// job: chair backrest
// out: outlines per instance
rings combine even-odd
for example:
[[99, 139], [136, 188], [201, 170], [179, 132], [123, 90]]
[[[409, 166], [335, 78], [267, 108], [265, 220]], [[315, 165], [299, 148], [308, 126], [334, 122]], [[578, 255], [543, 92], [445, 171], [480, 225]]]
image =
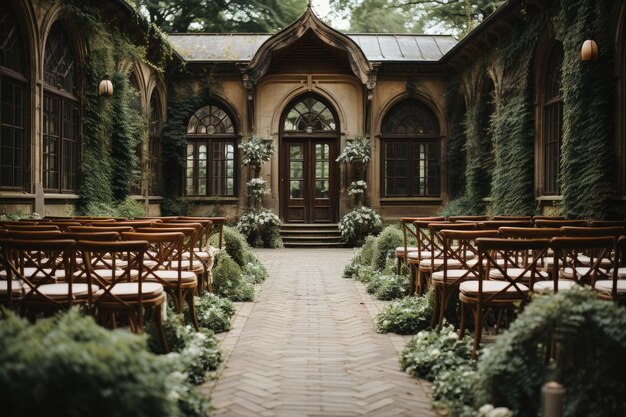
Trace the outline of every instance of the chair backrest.
[[529, 220], [492, 220], [488, 221], [478, 222], [478, 228], [485, 230], [497, 230], [501, 227], [532, 227], [532, 222]]
[[[212, 221], [213, 225], [213, 231], [217, 231], [219, 234], [219, 248], [221, 249], [223, 245], [223, 229], [226, 222], [226, 218], [224, 217], [208, 217], [208, 219]], [[181, 217], [181, 219], [189, 220], [193, 220], [193, 217]]]
[[590, 226], [593, 227], [625, 227], [626, 229], [626, 220], [595, 220], [590, 222]]
[[68, 228], [70, 232], [77, 233], [93, 233], [110, 232], [114, 232], [119, 233], [133, 231], [133, 226], [120, 225], [121, 226], [94, 227], [96, 226], [71, 226]]
[[438, 232], [441, 237], [444, 250], [443, 256], [444, 264], [442, 269], [444, 277], [443, 279], [444, 283], [448, 282], [448, 264], [451, 260], [460, 263], [460, 269], [467, 271], [462, 276], [453, 280], [459, 283], [467, 279], [478, 279], [479, 275], [478, 262], [467, 262], [471, 259], [478, 259], [478, 249], [476, 243], [477, 238], [496, 237], [500, 234], [497, 230], [483, 230], [443, 229]]
[[156, 222], [149, 220], [144, 221], [126, 221], [104, 222], [96, 222], [91, 224], [91, 226], [96, 227], [112, 227], [129, 226], [133, 228], [144, 227], [149, 227]]
[[560, 228], [538, 228], [528, 227], [530, 228], [522, 227], [501, 227], [497, 230], [499, 230], [501, 238], [530, 239], [546, 238], [550, 238], [562, 235], [564, 231]]
[[45, 224], [36, 224], [32, 225], [30, 224], [22, 225], [18, 225], [10, 224], [5, 226], [6, 229], [12, 231], [48, 231], [59, 230], [59, 227], [57, 225]]
[[426, 221], [424, 222], [433, 221], [446, 221], [445, 217], [438, 216], [440, 217], [404, 217], [400, 218], [400, 222], [402, 227], [404, 247], [405, 253], [407, 252], [407, 248], [412, 245], [410, 245], [410, 240], [415, 238], [416, 244], [419, 240], [418, 235], [414, 222], [419, 221]]
[[619, 226], [607, 227], [577, 227], [565, 226], [561, 228], [563, 231], [563, 236], [570, 237], [593, 237], [608, 236], [612, 236], [616, 238], [624, 234], [624, 227]]
[[436, 267], [436, 259], [440, 259], [444, 257], [445, 249], [443, 239], [440, 233], [443, 229], [450, 230], [455, 230], [459, 231], [466, 230], [475, 230], [477, 223], [473, 222], [461, 222], [455, 223], [447, 222], [445, 223], [430, 223], [428, 226], [431, 232], [430, 237], [430, 250], [431, 254], [430, 261], [431, 265], [430, 266], [432, 271], [435, 271]]
[[420, 220], [422, 219], [413, 221], [413, 225], [415, 229], [415, 234], [417, 241], [417, 246], [420, 254], [424, 252], [429, 252], [442, 254], [443, 248], [441, 244], [433, 241], [433, 233], [430, 225], [436, 223], [453, 224], [444, 220]]
[[190, 269], [193, 265], [193, 261], [194, 261], [196, 241], [198, 238], [198, 231], [202, 229], [197, 227], [183, 227], [182, 224], [178, 224], [179, 227], [173, 227], [176, 225], [172, 223], [172, 227], [162, 227], [140, 228], [134, 230], [134, 232], [141, 233], [155, 234], [172, 233], [183, 233], [183, 241], [181, 247], [181, 254], [186, 254], [187, 256], [183, 261], [188, 261]]
[[618, 280], [620, 279], [619, 268], [623, 266], [626, 262], [626, 236], [620, 236], [615, 245], [615, 254], [612, 274], [612, 278], [611, 299], [618, 301], [623, 301], [626, 297], [626, 293], [618, 291]]
[[[7, 282], [7, 304], [12, 304], [14, 300], [14, 290], [12, 286], [16, 281], [23, 284], [24, 294], [20, 301], [22, 305], [42, 311], [56, 310], [70, 306], [75, 302], [72, 291], [74, 263], [73, 258], [73, 252], [77, 242], [69, 239], [35, 240], [1, 239], [0, 244]], [[40, 291], [40, 285], [55, 283], [58, 279], [57, 271], [64, 271], [63, 279], [68, 284], [68, 290], [64, 297], [53, 297]]]
[[162, 279], [156, 272], [160, 270], [176, 270], [178, 273], [179, 286], [182, 282], [182, 249], [184, 242], [185, 234], [181, 232], [177, 232], [161, 231], [160, 233], [142, 232], [128, 232], [122, 233], [123, 240], [140, 240], [149, 242], [149, 249], [146, 253], [146, 258], [153, 262], [144, 264], [144, 278], [156, 280], [167, 286], [168, 282]]
[[449, 216], [447, 220], [451, 222], [460, 222], [458, 221], [467, 222], [472, 222], [485, 221], [489, 219], [488, 216]]
[[58, 227], [60, 231], [67, 231], [70, 226], [80, 226], [81, 224], [80, 222], [76, 221], [62, 221], [64, 222], [58, 221], [52, 221], [44, 224], [49, 225], [54, 225]]
[[[479, 282], [479, 302], [489, 302], [503, 300], [517, 299], [524, 303], [529, 302], [529, 291], [536, 280], [542, 277], [542, 267], [541, 262], [549, 249], [550, 239], [520, 239], [498, 238], [478, 238], [477, 243], [479, 255], [479, 266], [481, 270]], [[497, 291], [483, 292], [484, 280], [488, 278], [490, 270], [498, 270], [502, 276], [500, 280], [508, 283]], [[513, 268], [508, 267], [510, 261], [514, 262]], [[528, 281], [529, 285], [522, 285], [522, 281]], [[504, 259], [504, 263], [498, 261]], [[522, 272], [516, 269], [521, 268]], [[515, 273], [508, 272], [515, 271]]]
[[542, 215], [532, 216], [533, 221], [538, 220], [565, 220], [565, 216], [556, 216]]
[[576, 226], [581, 227], [586, 225], [586, 220], [550, 220], [538, 219], [534, 221], [535, 227], [546, 228], [560, 228], [566, 226]]
[[10, 231], [7, 231], [6, 237], [11, 239], [26, 240], [40, 240], [61, 239], [65, 239], [64, 235], [61, 231], [57, 230], [35, 231], [14, 230]]
[[[581, 285], [588, 284], [594, 286], [597, 279], [602, 278], [606, 278], [607, 273], [602, 266], [602, 262], [607, 259], [612, 259], [611, 255], [617, 239], [613, 236], [598, 236], [596, 237], [556, 237], [551, 239], [550, 243], [550, 247], [554, 253], [553, 271], [552, 271], [555, 282], [555, 291], [558, 291], [558, 278], [561, 270], [569, 269], [574, 281]], [[585, 255], [589, 257], [589, 265], [583, 265], [580, 256]]]
[[208, 250], [209, 242], [213, 227], [213, 221], [203, 218], [199, 218], [192, 221], [183, 219], [179, 219], [171, 220], [165, 224], [192, 224], [196, 223], [201, 225], [202, 229], [200, 232], [200, 238], [196, 241], [197, 249], [203, 251]]
[[532, 220], [532, 216], [527, 216], [519, 215], [521, 216], [513, 215], [496, 215], [494, 216], [493, 216], [492, 220], [497, 221], [522, 221], [526, 220], [530, 221]]
[[4, 227], [18, 225], [16, 226], [25, 225], [36, 225], [38, 222], [36, 220], [26, 219], [19, 219], [21, 220], [13, 221], [8, 220], [2, 221], [0, 221], [0, 226]]

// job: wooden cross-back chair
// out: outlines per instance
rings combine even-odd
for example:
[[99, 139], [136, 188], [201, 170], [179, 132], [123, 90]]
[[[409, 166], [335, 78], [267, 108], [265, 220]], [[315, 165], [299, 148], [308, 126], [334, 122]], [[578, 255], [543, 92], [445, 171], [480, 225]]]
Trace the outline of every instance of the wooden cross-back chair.
[[[461, 318], [460, 338], [464, 335], [467, 324], [467, 310], [472, 310], [474, 321], [474, 342], [472, 354], [474, 358], [480, 345], [485, 319], [490, 311], [501, 309], [515, 311], [523, 306], [530, 300], [529, 289], [537, 278], [542, 274], [540, 259], [545, 256], [550, 243], [550, 239], [518, 239], [496, 238], [480, 238], [476, 240], [479, 256], [479, 278], [475, 280], [466, 280], [460, 284]], [[511, 269], [499, 262], [500, 257], [507, 259], [526, 259], [522, 272], [513, 274]], [[493, 270], [498, 270], [502, 278], [498, 280], [489, 280], [489, 273]], [[534, 253], [533, 258], [523, 256], [530, 252]], [[522, 283], [526, 278], [529, 285]]]
[[[608, 278], [608, 270], [604, 264], [606, 259], [611, 259], [616, 239], [612, 236], [584, 237], [553, 237], [550, 242], [550, 248], [555, 256], [551, 270], [552, 278], [551, 282], [539, 281], [531, 288], [537, 293], [556, 292], [560, 290], [565, 290], [577, 285], [589, 285], [594, 288], [596, 280], [604, 280]], [[581, 261], [581, 253], [589, 257], [589, 262]]]
[[213, 227], [213, 222], [205, 218], [197, 218], [193, 220], [189, 219], [178, 219], [167, 222], [167, 224], [199, 224], [203, 227], [200, 232], [200, 235], [195, 244], [195, 257], [204, 261], [208, 261], [210, 257], [209, 250], [210, 241], [210, 237], [212, 233]]
[[148, 258], [152, 263], [144, 267], [144, 281], [149, 282], [158, 282], [173, 299], [176, 312], [180, 314], [184, 313], [184, 303], [188, 305], [192, 322], [195, 328], [199, 331], [199, 327], [196, 317], [194, 299], [198, 285], [198, 275], [193, 271], [183, 269], [183, 261], [182, 257], [184, 242], [186, 237], [184, 233], [179, 231], [169, 231], [178, 229], [163, 229], [158, 233], [141, 230], [137, 232], [127, 232], [122, 234], [122, 238], [126, 240], [145, 240], [151, 245], [146, 253]]
[[417, 245], [418, 234], [414, 224], [417, 221], [445, 221], [445, 217], [401, 217], [400, 222], [402, 227], [403, 237], [403, 246], [395, 247], [395, 255], [397, 262], [397, 274], [401, 273], [402, 264], [406, 263], [408, 253], [413, 253], [418, 252], [418, 255], [422, 255], [418, 246], [412, 246], [411, 244], [414, 239]]
[[[21, 313], [34, 320], [40, 312], [47, 315], [74, 305], [82, 305], [87, 303], [89, 294], [88, 285], [83, 283], [74, 283], [73, 277], [74, 263], [74, 256], [73, 252], [77, 242], [70, 239], [50, 239], [46, 240], [24, 239], [2, 239], [0, 245], [6, 276], [6, 280], [3, 286], [4, 291], [0, 292], [4, 304], [11, 306], [15, 301], [19, 302]], [[57, 276], [57, 271], [65, 271], [61, 277]]]
[[[476, 229], [476, 223], [466, 222], [453, 223], [447, 222], [428, 223], [429, 234], [430, 256], [422, 258], [417, 266], [416, 284], [419, 294], [425, 294], [428, 290], [432, 273], [442, 270], [444, 266], [444, 255], [445, 251], [441, 230], [472, 230]], [[453, 259], [449, 259], [446, 266], [448, 268], [461, 268], [461, 263], [457, 260]]]
[[598, 293], [599, 297], [602, 299], [614, 301], [621, 305], [626, 305], [626, 236], [620, 236], [615, 245], [614, 265], [608, 275], [607, 279], [596, 279], [594, 288]]
[[70, 226], [68, 229], [69, 232], [78, 233], [89, 233], [112, 232], [119, 233], [132, 231], [134, 227], [118, 223], [121, 225], [117, 226]]
[[[411, 293], [415, 293], [421, 295], [425, 289], [425, 285], [420, 286], [419, 279], [419, 266], [422, 260], [428, 259], [433, 256], [432, 232], [428, 225], [435, 223], [451, 224], [444, 220], [419, 219], [412, 222], [414, 229], [412, 233], [417, 242], [417, 251], [409, 251], [406, 253], [405, 262], [409, 269], [411, 288]], [[437, 248], [437, 252], [434, 256], [440, 256], [443, 249], [440, 244]], [[412, 229], [407, 228], [407, 232]]]
[[[144, 270], [144, 256], [149, 246], [148, 242], [144, 240], [129, 240], [112, 242], [90, 241], [79, 241], [77, 247], [82, 254], [86, 272], [87, 282], [90, 286], [90, 311], [99, 323], [113, 328], [117, 326], [117, 318], [121, 316], [127, 320], [130, 330], [135, 333], [143, 332], [145, 314], [148, 307], [153, 309], [154, 319], [161, 342], [165, 350], [169, 351], [163, 331], [162, 318], [162, 311], [165, 301], [165, 292], [162, 284], [155, 282], [146, 282]], [[105, 270], [95, 268], [94, 258], [102, 259], [107, 258], [112, 260], [112, 273], [103, 274]], [[127, 260], [122, 266], [117, 264], [118, 258]], [[139, 271], [136, 275], [132, 271]]]
[[431, 281], [434, 291], [434, 303], [431, 324], [431, 328], [442, 325], [446, 309], [449, 301], [458, 294], [459, 285], [467, 279], [478, 279], [479, 270], [478, 265], [478, 249], [475, 240], [482, 237], [498, 237], [498, 230], [459, 230], [443, 229], [438, 232], [441, 237], [444, 249], [443, 256], [443, 267], [431, 273]]
[[46, 223], [42, 224], [11, 224], [5, 225], [5, 228], [10, 231], [47, 231], [60, 230], [58, 226]]
[[478, 228], [484, 230], [497, 230], [502, 227], [523, 227], [527, 228], [533, 226], [531, 219], [523, 219], [521, 220], [490, 220], [486, 221], [478, 222]]
[[542, 228], [559, 228], [567, 226], [582, 227], [586, 225], [586, 220], [555, 220], [535, 219], [534, 222], [535, 227]]

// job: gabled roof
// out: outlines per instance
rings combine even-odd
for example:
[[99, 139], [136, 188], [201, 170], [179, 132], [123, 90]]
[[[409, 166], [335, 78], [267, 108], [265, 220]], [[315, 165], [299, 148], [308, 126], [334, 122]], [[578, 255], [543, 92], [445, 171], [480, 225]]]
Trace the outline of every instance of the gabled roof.
[[[396, 34], [345, 34], [360, 47], [368, 60], [372, 62], [410, 62], [421, 61], [430, 62], [437, 61], [455, 46], [456, 42], [452, 36], [442, 35]], [[179, 54], [188, 62], [250, 62], [261, 45], [273, 36], [269, 34], [245, 34], [235, 33], [227, 34], [193, 33], [176, 34], [172, 33], [167, 35], [171, 43]]]

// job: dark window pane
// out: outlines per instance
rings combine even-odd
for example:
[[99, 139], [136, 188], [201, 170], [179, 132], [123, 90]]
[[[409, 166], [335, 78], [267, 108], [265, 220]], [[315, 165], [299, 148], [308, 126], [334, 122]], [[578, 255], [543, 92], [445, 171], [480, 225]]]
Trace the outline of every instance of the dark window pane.
[[288, 109], [283, 126], [284, 131], [289, 132], [305, 132], [309, 133], [316, 132], [331, 132], [336, 130], [336, 124], [333, 113], [323, 101], [311, 96], [306, 96], [294, 104]]
[[25, 74], [25, 57], [21, 34], [15, 17], [8, 3], [11, 2], [0, 2], [0, 66], [8, 68], [21, 74]]
[[416, 100], [405, 100], [395, 105], [384, 118], [382, 126], [382, 133], [395, 134], [414, 135], [418, 134], [439, 135], [439, 126], [435, 115], [425, 106]]
[[44, 59], [44, 80], [48, 85], [68, 92], [77, 95], [77, 79], [75, 58], [73, 52], [70, 47], [70, 43], [65, 31], [60, 24], [55, 24], [50, 31], [47, 38], [46, 43]]

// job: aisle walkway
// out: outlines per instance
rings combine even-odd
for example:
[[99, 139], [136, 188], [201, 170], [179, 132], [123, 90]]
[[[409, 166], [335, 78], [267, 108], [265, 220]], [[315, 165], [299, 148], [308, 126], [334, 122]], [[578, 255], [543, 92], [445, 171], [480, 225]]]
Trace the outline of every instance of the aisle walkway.
[[261, 250], [257, 253], [270, 272], [270, 277], [264, 285], [255, 304], [249, 306], [249, 316], [243, 327], [226, 337], [224, 349], [232, 349], [223, 373], [211, 392], [216, 417], [258, 416], [305, 417], [384, 416], [434, 416], [422, 384], [401, 371], [398, 363], [397, 352], [388, 336], [377, 334], [374, 330], [371, 317], [353, 280], [341, 279], [341, 271], [352, 255], [352, 249], [283, 249], [279, 250]]

